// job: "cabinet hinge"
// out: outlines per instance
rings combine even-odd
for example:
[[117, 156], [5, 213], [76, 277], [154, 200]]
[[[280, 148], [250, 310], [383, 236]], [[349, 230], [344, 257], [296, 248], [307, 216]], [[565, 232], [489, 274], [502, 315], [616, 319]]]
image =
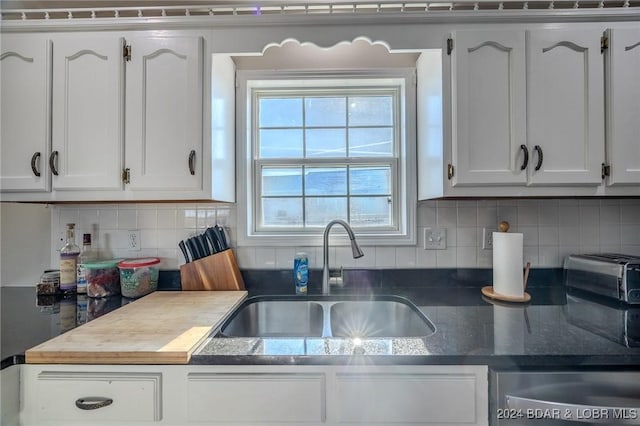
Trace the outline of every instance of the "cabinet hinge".
[[611, 166], [604, 163], [602, 163], [602, 165], [601, 172], [603, 181], [606, 178], [604, 177], [610, 176], [610, 168]]
[[447, 175], [449, 180], [451, 180], [454, 175], [454, 167], [453, 165], [449, 163], [447, 169]]
[[131, 57], [132, 51], [131, 45], [124, 44], [123, 47], [123, 57], [126, 62], [127, 62], [131, 61]]
[[454, 45], [453, 39], [452, 38], [448, 38], [447, 41], [447, 55], [451, 55]]
[[122, 180], [124, 184], [130, 184], [130, 168], [124, 168], [122, 174]]
[[608, 37], [603, 35], [601, 38], [601, 53], [604, 53], [605, 50], [608, 49], [609, 45], [609, 39]]

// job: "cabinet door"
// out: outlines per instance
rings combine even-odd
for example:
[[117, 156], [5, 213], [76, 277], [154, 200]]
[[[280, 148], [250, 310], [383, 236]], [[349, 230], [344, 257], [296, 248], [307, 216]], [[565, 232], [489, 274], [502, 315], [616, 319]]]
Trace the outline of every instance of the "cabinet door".
[[123, 78], [122, 39], [113, 36], [75, 35], [54, 40], [53, 71], [53, 112], [52, 169], [54, 190], [110, 190], [121, 189], [122, 141], [122, 86]]
[[26, 37], [22, 35], [3, 35], [0, 56], [0, 97], [1, 101], [0, 134], [1, 166], [0, 187], [3, 192], [14, 191], [47, 191], [51, 185], [47, 159], [49, 154], [50, 140], [50, 121], [51, 42], [47, 39], [36, 37]]
[[203, 46], [201, 37], [169, 37], [165, 38], [140, 38], [129, 40], [132, 50], [132, 57], [127, 66], [126, 123], [126, 167], [130, 169], [130, 184], [128, 188], [132, 190], [197, 190], [202, 188], [203, 141], [202, 132], [203, 95], [202, 91], [203, 73]]
[[525, 149], [520, 147], [526, 143], [525, 96], [525, 31], [460, 31], [453, 35], [454, 46], [451, 66], [452, 74], [452, 161], [456, 169], [452, 182], [454, 186], [503, 184], [525, 184], [527, 176], [520, 166], [525, 165]]
[[616, 29], [609, 32], [608, 71], [608, 117], [609, 121], [607, 147], [608, 163], [611, 167], [608, 183], [612, 185], [621, 184], [640, 184], [640, 29]]
[[526, 160], [526, 147], [520, 148], [526, 144], [525, 86], [525, 31], [461, 31], [454, 34], [454, 48], [452, 54], [452, 161], [456, 169], [452, 182], [454, 186], [503, 184], [525, 184], [527, 174], [522, 168]]
[[601, 165], [604, 160], [604, 97], [603, 60], [600, 48], [601, 32], [596, 30], [546, 30], [529, 32], [527, 36], [528, 52], [528, 110], [528, 144], [531, 151], [529, 170], [531, 184], [590, 184], [597, 185], [601, 183]]

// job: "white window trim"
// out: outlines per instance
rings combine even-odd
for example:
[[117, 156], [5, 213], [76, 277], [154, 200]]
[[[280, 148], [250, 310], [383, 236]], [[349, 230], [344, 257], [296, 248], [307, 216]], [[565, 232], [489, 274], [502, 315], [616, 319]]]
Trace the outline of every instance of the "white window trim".
[[[400, 170], [397, 185], [405, 190], [396, 190], [397, 195], [399, 227], [397, 231], [359, 230], [355, 231], [359, 243], [364, 246], [383, 246], [416, 245], [417, 172], [416, 167], [416, 81], [414, 68], [394, 68], [392, 69], [372, 69], [353, 71], [303, 71], [279, 72], [250, 70], [239, 70], [237, 74], [236, 115], [237, 181], [248, 183], [237, 187], [237, 238], [239, 246], [283, 246], [306, 247], [322, 245], [322, 229], [305, 231], [288, 234], [284, 231], [253, 231], [253, 200], [252, 189], [255, 184], [252, 168], [251, 134], [252, 130], [250, 121], [251, 103], [251, 88], [260, 86], [260, 81], [277, 80], [289, 80], [292, 85], [299, 86], [299, 80], [322, 77], [328, 85], [334, 85], [337, 78], [362, 79], [378, 79], [403, 80], [404, 92], [400, 100], [400, 137], [398, 166]], [[332, 244], [348, 244], [348, 240], [345, 236], [332, 239]], [[362, 85], [367, 83], [361, 79]]]

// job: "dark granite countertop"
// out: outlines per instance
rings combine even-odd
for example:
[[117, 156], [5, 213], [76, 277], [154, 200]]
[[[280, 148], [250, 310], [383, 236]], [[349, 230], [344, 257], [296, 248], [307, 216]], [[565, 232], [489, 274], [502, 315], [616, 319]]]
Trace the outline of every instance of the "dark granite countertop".
[[[364, 355], [353, 356], [353, 342], [347, 338], [283, 339], [256, 339], [214, 338], [192, 356], [192, 364], [337, 364], [350, 363], [409, 364], [477, 364], [495, 367], [613, 367], [640, 368], [640, 306], [624, 305], [574, 292], [567, 292], [562, 283], [562, 270], [532, 270], [527, 291], [533, 297], [529, 304], [507, 304], [488, 299], [481, 295], [480, 288], [491, 281], [491, 270], [473, 270], [437, 269], [430, 270], [348, 271], [346, 288], [333, 290], [332, 294], [355, 295], [361, 297], [380, 294], [393, 294], [407, 297], [435, 324], [436, 332], [428, 337], [409, 339], [374, 339], [362, 342]], [[126, 298], [115, 297], [107, 299], [67, 298], [36, 298], [35, 288], [3, 287], [2, 292], [2, 367], [23, 361], [24, 350], [129, 302]], [[269, 294], [294, 294], [289, 271], [242, 271], [250, 296]], [[319, 271], [312, 271], [309, 291], [311, 295], [319, 293]], [[168, 273], [163, 290], [177, 290], [175, 273]]]

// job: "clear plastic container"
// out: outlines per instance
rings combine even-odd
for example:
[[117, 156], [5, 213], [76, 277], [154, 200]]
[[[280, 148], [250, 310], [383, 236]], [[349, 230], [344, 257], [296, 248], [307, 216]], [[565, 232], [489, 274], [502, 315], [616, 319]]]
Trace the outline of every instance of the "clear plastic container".
[[121, 290], [120, 281], [120, 275], [117, 263], [123, 259], [116, 259], [114, 260], [107, 260], [88, 262], [84, 263], [85, 275], [87, 283], [87, 296], [92, 298], [107, 297], [120, 294]]
[[120, 270], [120, 282], [122, 295], [129, 298], [138, 298], [157, 290], [157, 285], [159, 273], [159, 267], [160, 259], [155, 257], [150, 258], [127, 259], [117, 264]]

